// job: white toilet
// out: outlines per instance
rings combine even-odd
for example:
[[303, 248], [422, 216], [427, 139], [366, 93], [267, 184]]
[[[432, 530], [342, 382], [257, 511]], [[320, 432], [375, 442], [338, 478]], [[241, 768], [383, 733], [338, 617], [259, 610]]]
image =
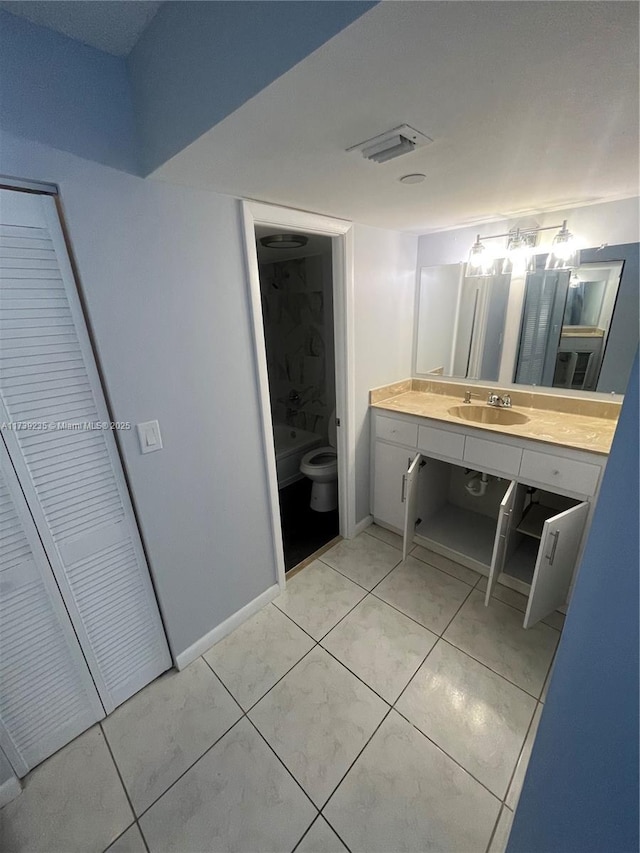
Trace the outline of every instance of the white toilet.
[[335, 413], [335, 409], [329, 418], [328, 437], [331, 446], [319, 447], [305, 454], [301, 460], [300, 472], [313, 481], [311, 495], [310, 508], [319, 512], [327, 512], [338, 508], [338, 478], [337, 459]]

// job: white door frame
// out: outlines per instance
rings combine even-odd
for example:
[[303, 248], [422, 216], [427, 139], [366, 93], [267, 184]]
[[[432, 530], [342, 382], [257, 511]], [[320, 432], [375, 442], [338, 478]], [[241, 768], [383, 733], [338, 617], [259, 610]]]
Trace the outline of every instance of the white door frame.
[[274, 552], [279, 584], [282, 590], [285, 586], [285, 569], [271, 409], [257, 252], [255, 242], [255, 225], [260, 224], [288, 230], [307, 232], [332, 237], [333, 302], [336, 394], [336, 416], [341, 422], [337, 434], [340, 533], [345, 539], [354, 536], [355, 520], [355, 505], [354, 364], [354, 281], [353, 226], [352, 222], [254, 201], [240, 201], [244, 232], [259, 400], [262, 424], [264, 457], [268, 484]]

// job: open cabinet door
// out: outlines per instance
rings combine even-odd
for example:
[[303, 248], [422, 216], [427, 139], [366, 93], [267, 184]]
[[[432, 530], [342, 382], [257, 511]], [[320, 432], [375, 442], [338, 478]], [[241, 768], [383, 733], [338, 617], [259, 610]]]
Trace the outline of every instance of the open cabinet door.
[[517, 491], [517, 482], [511, 482], [501, 502], [488, 582], [485, 598], [485, 605], [488, 606], [496, 583], [504, 565], [506, 553], [508, 534]]
[[524, 622], [524, 628], [531, 627], [565, 603], [584, 530], [589, 508], [588, 503], [584, 502], [547, 520], [544, 525]]
[[418, 493], [418, 478], [422, 460], [422, 455], [418, 452], [412, 461], [411, 459], [407, 472], [403, 476], [403, 500], [405, 505], [403, 529], [403, 560], [407, 558], [408, 551], [413, 542], [415, 527], [417, 519]]

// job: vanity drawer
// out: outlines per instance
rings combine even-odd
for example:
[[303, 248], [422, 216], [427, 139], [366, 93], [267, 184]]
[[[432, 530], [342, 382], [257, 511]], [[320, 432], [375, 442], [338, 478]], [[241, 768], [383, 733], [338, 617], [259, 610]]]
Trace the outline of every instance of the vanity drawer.
[[420, 426], [418, 433], [418, 449], [428, 454], [430, 453], [449, 458], [462, 460], [464, 447], [464, 436], [447, 430], [423, 426]]
[[525, 481], [529, 479], [551, 486], [555, 486], [582, 495], [594, 495], [600, 474], [600, 466], [524, 449], [520, 471], [520, 478]]
[[376, 417], [376, 438], [413, 447], [416, 447], [418, 435], [418, 424], [385, 417]]
[[510, 476], [517, 476], [521, 465], [522, 452], [520, 448], [505, 444], [478, 438], [467, 436], [464, 451], [464, 460], [472, 467], [480, 470], [489, 469], [502, 472]]

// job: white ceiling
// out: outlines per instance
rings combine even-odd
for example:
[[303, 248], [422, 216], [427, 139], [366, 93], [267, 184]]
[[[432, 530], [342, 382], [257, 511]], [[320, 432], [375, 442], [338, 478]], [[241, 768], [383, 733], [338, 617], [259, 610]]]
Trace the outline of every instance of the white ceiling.
[[[154, 173], [163, 179], [354, 220], [361, 223], [419, 233], [638, 194], [638, 3], [618, 2], [399, 2], [379, 4], [208, 132]], [[344, 149], [405, 122], [433, 138], [435, 143], [385, 164], [374, 164]], [[401, 185], [397, 178], [411, 172], [424, 172], [428, 178], [421, 184]]]
[[29, 0], [22, 2], [3, 0], [0, 7], [13, 14], [24, 17], [34, 23], [54, 30], [88, 45], [117, 56], [127, 56], [145, 28], [159, 9], [161, 2], [148, 2], [144, 0]]

